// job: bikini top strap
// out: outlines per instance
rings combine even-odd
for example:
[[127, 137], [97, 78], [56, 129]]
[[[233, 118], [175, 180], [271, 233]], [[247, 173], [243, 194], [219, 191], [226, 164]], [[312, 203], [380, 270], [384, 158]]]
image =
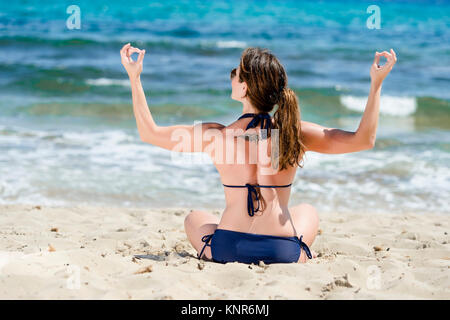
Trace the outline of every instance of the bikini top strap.
[[[254, 216], [255, 212], [258, 212], [260, 209], [260, 200], [257, 192], [256, 187], [271, 188], [279, 188], [288, 187], [292, 185], [292, 182], [291, 184], [278, 186], [274, 185], [273, 186], [269, 185], [253, 185], [249, 184], [243, 185], [228, 185], [224, 184], [222, 185], [226, 187], [237, 188], [247, 188], [248, 191], [247, 196], [247, 211], [250, 217]], [[255, 200], [258, 204], [258, 205], [255, 211], [254, 202]], [[254, 195], [254, 199], [253, 201], [253, 197]]]
[[256, 128], [260, 122], [260, 128], [262, 129], [266, 129], [267, 131], [273, 127], [272, 124], [271, 117], [269, 113], [257, 113], [259, 114], [251, 113], [246, 113], [239, 117], [238, 120], [242, 119], [243, 118], [247, 118], [251, 117], [253, 118], [249, 123], [246, 128], [246, 130], [250, 129], [251, 128]]
[[257, 187], [268, 188], [280, 188], [289, 187], [293, 184], [291, 182], [290, 184], [284, 185], [256, 185]]

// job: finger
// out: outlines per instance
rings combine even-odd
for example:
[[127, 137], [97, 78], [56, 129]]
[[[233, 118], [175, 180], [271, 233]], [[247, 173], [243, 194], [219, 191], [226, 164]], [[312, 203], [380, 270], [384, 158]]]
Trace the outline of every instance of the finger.
[[391, 51], [390, 49], [392, 56], [393, 54], [394, 64], [397, 60], [397, 59], [395, 51], [391, 48]]
[[392, 55], [386, 51], [384, 51], [380, 53], [380, 55], [386, 57], [387, 59], [391, 57]]
[[376, 51], [373, 63], [377, 65], [379, 64], [380, 56], [378, 51]]
[[126, 47], [127, 47], [131, 44], [129, 43], [125, 44], [121, 49], [120, 52], [124, 52]]
[[391, 65], [395, 64], [395, 62], [394, 55], [390, 53], [389, 52], [386, 56], [385, 54], [387, 61], [387, 63], [385, 63], [389, 66], [393, 66]]
[[395, 62], [394, 61], [393, 55], [385, 51], [380, 54], [385, 57], [387, 59], [387, 63], [385, 64], [389, 65], [391, 65]]
[[129, 43], [127, 44], [122, 48], [120, 52], [122, 63], [129, 62], [129, 58], [127, 57], [126, 52], [130, 45]]
[[139, 48], [130, 47], [127, 52], [127, 56], [130, 57], [132, 57], [130, 56], [134, 53], [138, 53], [142, 50], [137, 49]]
[[139, 55], [137, 61], [138, 63], [142, 63], [144, 58], [145, 52], [145, 50], [140, 50]]
[[120, 51], [121, 54], [124, 54], [126, 50], [126, 49], [132, 44], [128, 43], [124, 45]]
[[127, 58], [129, 63], [131, 63], [136, 62], [131, 58], [133, 57], [131, 57], [133, 53], [140, 53], [141, 50], [138, 49], [133, 47], [130, 47], [127, 52]]

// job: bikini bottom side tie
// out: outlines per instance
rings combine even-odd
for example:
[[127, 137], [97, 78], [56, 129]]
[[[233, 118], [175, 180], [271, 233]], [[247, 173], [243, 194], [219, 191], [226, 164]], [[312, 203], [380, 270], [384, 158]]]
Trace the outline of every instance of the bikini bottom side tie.
[[201, 259], [201, 258], [206, 247], [207, 246], [211, 247], [211, 246], [210, 242], [214, 234], [210, 234], [203, 236], [201, 240], [202, 242], [206, 242], [205, 243], [200, 253], [197, 257], [199, 258], [197, 259]]
[[310, 249], [305, 242], [302, 241], [303, 236], [303, 235], [299, 237], [301, 238], [296, 238], [299, 240], [300, 248], [300, 255], [301, 253], [301, 252], [302, 247], [305, 251], [305, 252], [309, 259], [311, 259], [313, 258], [311, 253]]

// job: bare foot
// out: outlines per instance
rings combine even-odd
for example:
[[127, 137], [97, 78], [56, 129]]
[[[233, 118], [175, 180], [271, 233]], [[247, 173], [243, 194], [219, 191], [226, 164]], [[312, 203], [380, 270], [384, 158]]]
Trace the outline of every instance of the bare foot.
[[[302, 253], [298, 261], [298, 263], [306, 263], [308, 259], [307, 255]], [[317, 258], [317, 254], [314, 250], [310, 249], [311, 255], [312, 255], [312, 259]]]

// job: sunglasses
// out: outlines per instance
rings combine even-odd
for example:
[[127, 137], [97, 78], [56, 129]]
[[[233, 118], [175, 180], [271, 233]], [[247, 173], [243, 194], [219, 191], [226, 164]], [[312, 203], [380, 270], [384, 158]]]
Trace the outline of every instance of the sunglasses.
[[231, 70], [230, 75], [230, 79], [233, 79], [236, 75], [236, 68], [235, 68]]

